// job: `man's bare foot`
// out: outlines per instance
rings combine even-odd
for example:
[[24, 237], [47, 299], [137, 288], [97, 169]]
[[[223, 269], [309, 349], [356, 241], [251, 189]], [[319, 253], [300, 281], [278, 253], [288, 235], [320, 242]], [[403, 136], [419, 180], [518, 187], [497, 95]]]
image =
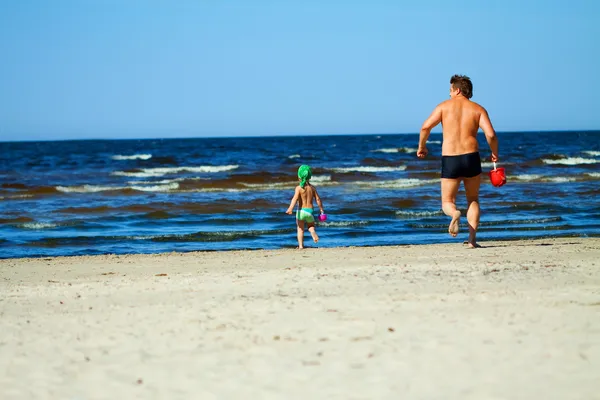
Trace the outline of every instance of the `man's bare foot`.
[[456, 210], [449, 225], [449, 231], [448, 229], [449, 234], [453, 237], [456, 237], [459, 231], [459, 221], [461, 216], [461, 212], [457, 210]]
[[473, 249], [474, 248], [481, 248], [481, 245], [480, 245], [475, 242], [468, 242], [465, 244], [467, 244], [469, 248]]
[[302, 247], [300, 246], [298, 247], [295, 248], [299, 250], [300, 250], [304, 249], [303, 245]]

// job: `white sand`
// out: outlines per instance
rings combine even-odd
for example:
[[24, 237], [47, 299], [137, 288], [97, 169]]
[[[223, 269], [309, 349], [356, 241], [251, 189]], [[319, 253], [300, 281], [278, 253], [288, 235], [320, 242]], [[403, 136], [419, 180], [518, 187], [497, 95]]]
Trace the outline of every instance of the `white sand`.
[[600, 399], [600, 239], [575, 239], [489, 243], [485, 249], [469, 250], [457, 245], [266, 251], [0, 260], [0, 399], [355, 399]]

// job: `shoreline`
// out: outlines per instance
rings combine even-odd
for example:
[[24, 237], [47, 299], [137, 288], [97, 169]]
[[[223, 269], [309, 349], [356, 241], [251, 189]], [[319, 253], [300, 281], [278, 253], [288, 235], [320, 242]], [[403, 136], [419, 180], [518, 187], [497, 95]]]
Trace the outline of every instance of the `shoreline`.
[[[41, 259], [67, 259], [80, 258], [113, 257], [152, 256], [197, 254], [198, 255], [206, 253], [240, 253], [293, 251], [298, 251], [295, 245], [291, 244], [283, 247], [274, 249], [254, 248], [232, 249], [215, 249], [180, 251], [169, 251], [154, 253], [110, 253], [78, 255], [61, 255], [55, 256], [49, 255], [45, 255], [21, 257], [8, 257], [4, 258], [0, 257], [0, 264], [4, 262], [20, 260], [25, 261], [31, 261]], [[330, 251], [350, 249], [395, 248], [407, 248], [419, 246], [457, 246], [456, 248], [462, 245], [466, 247], [466, 239], [462, 243], [458, 240], [451, 239], [434, 243], [422, 244], [424, 243], [384, 245], [340, 246], [332, 247], [316, 247], [312, 242], [308, 231], [305, 235], [305, 250], [310, 251]], [[600, 236], [595, 236], [562, 236], [539, 238], [514, 238], [498, 240], [491, 240], [477, 241], [481, 245], [481, 249], [492, 248], [499, 246], [509, 247], [512, 243], [521, 243], [516, 246], [521, 246], [543, 242], [583, 240], [596, 240], [600, 241]]]
[[4, 399], [39, 398], [211, 398], [320, 399], [425, 398], [470, 399], [495, 398], [526, 399], [599, 398], [600, 323], [600, 238], [564, 238], [484, 243], [484, 249], [469, 249], [461, 244], [450, 244], [274, 250], [83, 256], [0, 260], [0, 370], [0, 397]]

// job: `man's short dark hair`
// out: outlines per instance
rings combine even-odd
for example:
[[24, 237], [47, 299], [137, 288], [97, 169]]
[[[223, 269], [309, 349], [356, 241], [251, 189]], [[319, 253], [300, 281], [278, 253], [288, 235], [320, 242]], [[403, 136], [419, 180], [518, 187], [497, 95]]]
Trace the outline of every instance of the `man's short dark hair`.
[[464, 75], [453, 75], [450, 80], [450, 82], [454, 89], [459, 89], [464, 96], [469, 99], [473, 96], [473, 86], [471, 81], [469, 77]]

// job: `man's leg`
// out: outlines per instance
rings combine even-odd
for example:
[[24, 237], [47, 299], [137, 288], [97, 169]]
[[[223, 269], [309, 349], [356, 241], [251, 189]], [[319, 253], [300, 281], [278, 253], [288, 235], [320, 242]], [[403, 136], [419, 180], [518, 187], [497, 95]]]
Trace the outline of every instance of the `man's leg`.
[[303, 244], [304, 232], [304, 221], [297, 220], [297, 233], [298, 247], [299, 249], [303, 249], [304, 248]]
[[474, 248], [479, 247], [476, 242], [476, 235], [479, 223], [480, 217], [479, 194], [481, 175], [477, 175], [476, 177], [468, 178], [464, 178], [464, 183], [468, 205], [467, 218], [469, 226], [469, 236], [468, 243], [470, 247]]
[[442, 209], [444, 213], [452, 218], [448, 231], [451, 236], [456, 237], [459, 230], [459, 222], [461, 214], [456, 207], [456, 198], [460, 184], [460, 179], [451, 179], [441, 178], [441, 191]]

